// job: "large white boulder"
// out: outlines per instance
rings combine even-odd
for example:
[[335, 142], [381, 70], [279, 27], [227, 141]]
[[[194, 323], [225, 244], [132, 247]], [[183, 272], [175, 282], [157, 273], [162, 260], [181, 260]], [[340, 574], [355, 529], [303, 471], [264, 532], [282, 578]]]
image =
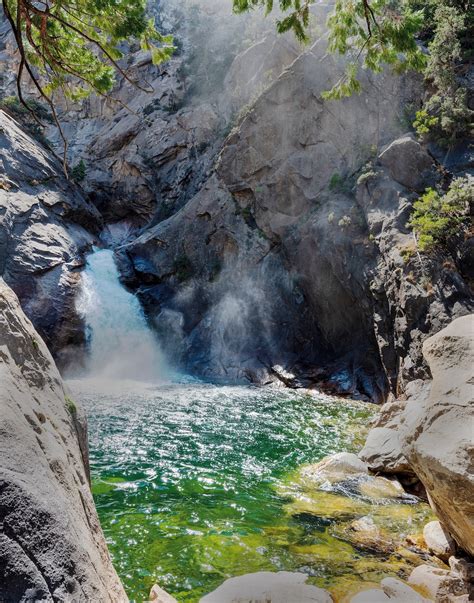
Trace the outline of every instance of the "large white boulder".
[[327, 591], [311, 585], [306, 585], [307, 575], [300, 573], [282, 572], [258, 572], [228, 579], [214, 591], [201, 599], [199, 603], [324, 603], [332, 603], [333, 599]]
[[439, 521], [432, 521], [425, 525], [423, 532], [423, 538], [429, 550], [435, 555], [444, 561], [448, 561], [451, 556], [456, 552], [456, 547], [455, 543]]
[[401, 438], [404, 455], [426, 488], [431, 503], [442, 523], [461, 548], [474, 556], [474, 421], [474, 315], [469, 315], [457, 319], [437, 334], [426, 340], [423, 347], [423, 353], [430, 366], [433, 378], [429, 396], [420, 402], [415, 399], [408, 402], [404, 414], [404, 421], [401, 427]]

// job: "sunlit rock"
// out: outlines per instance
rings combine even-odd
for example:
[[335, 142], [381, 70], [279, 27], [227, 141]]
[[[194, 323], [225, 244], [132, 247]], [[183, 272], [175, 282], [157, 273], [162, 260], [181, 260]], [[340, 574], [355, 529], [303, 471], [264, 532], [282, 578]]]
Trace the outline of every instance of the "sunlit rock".
[[177, 603], [176, 599], [170, 595], [160, 587], [156, 583], [151, 589], [149, 596], [149, 603]]
[[416, 587], [428, 597], [435, 601], [451, 601], [450, 597], [465, 595], [467, 591], [466, 586], [460, 578], [447, 570], [426, 565], [420, 565], [414, 569], [408, 579], [408, 583]]
[[452, 538], [439, 521], [432, 521], [425, 525], [423, 532], [423, 538], [429, 550], [435, 555], [445, 561], [447, 561], [456, 551], [456, 544]]
[[303, 574], [287, 572], [260, 572], [229, 579], [213, 592], [201, 598], [200, 603], [290, 603], [332, 603], [333, 599], [327, 591], [305, 583], [309, 577]]
[[406, 407], [402, 429], [403, 452], [428, 492], [432, 504], [441, 522], [462, 549], [474, 555], [474, 478], [472, 472], [474, 457], [473, 435], [474, 411], [474, 317], [470, 315], [455, 320], [446, 328], [427, 340], [423, 347], [424, 354], [430, 366], [433, 377], [429, 396], [422, 401], [410, 400]]
[[124, 603], [128, 600], [111, 562], [89, 486], [86, 418], [81, 408], [70, 398], [52, 358], [44, 343], [22, 311], [14, 292], [0, 279], [0, 410], [1, 417], [0, 440], [0, 502], [2, 525], [0, 540], [0, 600], [10, 602], [27, 601], [98, 601], [106, 603]]

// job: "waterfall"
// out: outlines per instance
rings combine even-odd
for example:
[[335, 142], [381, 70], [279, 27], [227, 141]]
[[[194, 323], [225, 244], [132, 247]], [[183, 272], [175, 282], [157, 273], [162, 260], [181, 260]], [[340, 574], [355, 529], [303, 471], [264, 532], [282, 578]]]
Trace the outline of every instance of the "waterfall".
[[87, 265], [82, 275], [82, 289], [77, 301], [77, 310], [86, 323], [90, 355], [88, 359], [87, 377], [109, 380], [132, 380], [148, 382], [160, 381], [169, 376], [169, 370], [157, 340], [147, 323], [138, 299], [124, 288], [120, 282], [117, 268], [114, 261], [113, 250], [97, 250], [88, 257]]

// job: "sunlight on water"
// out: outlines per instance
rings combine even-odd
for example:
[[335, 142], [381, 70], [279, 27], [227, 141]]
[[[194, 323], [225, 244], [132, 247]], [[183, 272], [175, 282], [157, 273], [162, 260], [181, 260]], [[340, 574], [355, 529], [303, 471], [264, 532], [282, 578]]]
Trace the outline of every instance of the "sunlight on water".
[[276, 492], [280, 479], [303, 463], [318, 460], [329, 453], [361, 446], [361, 432], [355, 425], [367, 423], [373, 407], [347, 403], [336, 404], [294, 392], [246, 387], [214, 386], [207, 384], [187, 384], [131, 389], [121, 392], [97, 393], [83, 382], [75, 381], [70, 384], [77, 398], [86, 408], [89, 418], [91, 464], [95, 499], [116, 567], [132, 599], [143, 602], [151, 585], [157, 582], [181, 601], [196, 601], [228, 577], [257, 570], [300, 569], [308, 563], [290, 548], [304, 537], [304, 528], [285, 514], [285, 499]]

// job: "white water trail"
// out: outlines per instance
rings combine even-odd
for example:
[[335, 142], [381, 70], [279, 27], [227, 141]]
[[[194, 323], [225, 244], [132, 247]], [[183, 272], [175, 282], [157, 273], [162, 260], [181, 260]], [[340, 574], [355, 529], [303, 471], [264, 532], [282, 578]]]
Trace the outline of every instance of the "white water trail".
[[155, 335], [148, 326], [141, 306], [137, 298], [121, 285], [111, 249], [96, 251], [88, 257], [86, 268], [82, 275], [82, 290], [77, 302], [77, 310], [86, 323], [89, 347], [86, 378], [115, 382], [134, 381], [152, 383], [168, 381], [170, 377], [170, 371]]

